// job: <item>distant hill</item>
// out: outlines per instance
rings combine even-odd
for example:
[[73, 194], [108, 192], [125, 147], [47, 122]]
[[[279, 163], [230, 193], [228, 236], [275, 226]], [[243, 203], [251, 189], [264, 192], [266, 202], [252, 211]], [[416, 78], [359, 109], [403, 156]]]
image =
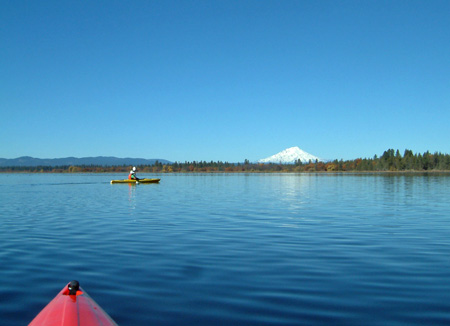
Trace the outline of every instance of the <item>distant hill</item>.
[[163, 164], [171, 164], [172, 162], [162, 159], [127, 158], [107, 157], [102, 156], [96, 157], [87, 157], [79, 158], [73, 157], [49, 159], [45, 159], [35, 158], [27, 156], [23, 156], [15, 159], [8, 159], [0, 158], [0, 167], [13, 167], [17, 166], [24, 167], [47, 166], [78, 166], [87, 165], [85, 166], [93, 165], [102, 166], [143, 165], [152, 165], [157, 161]]
[[303, 163], [307, 163], [311, 160], [312, 162], [319, 161], [324, 161], [317, 157], [302, 150], [298, 147], [291, 147], [280, 152], [267, 158], [259, 160], [258, 163], [273, 163], [294, 164], [298, 159]]

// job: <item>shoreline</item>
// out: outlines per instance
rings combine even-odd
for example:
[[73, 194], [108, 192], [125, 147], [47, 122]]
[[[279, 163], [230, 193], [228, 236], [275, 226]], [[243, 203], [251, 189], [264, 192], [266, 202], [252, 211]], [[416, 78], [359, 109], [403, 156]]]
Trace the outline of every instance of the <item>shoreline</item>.
[[[143, 172], [140, 174], [321, 174], [325, 175], [342, 174], [450, 174], [450, 170], [409, 170], [405, 171], [193, 171], [189, 172], [185, 171], [173, 171]], [[0, 171], [0, 174], [123, 174], [123, 172], [105, 171], [79, 171], [75, 172], [65, 171]]]

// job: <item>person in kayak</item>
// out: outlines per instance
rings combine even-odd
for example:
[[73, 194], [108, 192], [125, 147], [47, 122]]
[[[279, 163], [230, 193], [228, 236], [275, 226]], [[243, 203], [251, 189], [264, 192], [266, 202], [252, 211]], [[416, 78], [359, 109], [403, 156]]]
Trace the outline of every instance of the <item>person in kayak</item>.
[[133, 167], [129, 174], [128, 179], [133, 180], [139, 181], [141, 179], [137, 178], [136, 173], [136, 167]]

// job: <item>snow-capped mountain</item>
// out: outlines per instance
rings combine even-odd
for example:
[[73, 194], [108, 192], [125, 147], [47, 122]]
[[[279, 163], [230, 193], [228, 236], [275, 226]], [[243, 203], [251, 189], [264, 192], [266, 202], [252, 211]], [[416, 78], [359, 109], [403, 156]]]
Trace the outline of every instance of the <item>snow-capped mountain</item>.
[[317, 161], [322, 161], [321, 159], [300, 149], [299, 147], [291, 147], [280, 152], [274, 155], [264, 159], [259, 160], [258, 163], [275, 163], [290, 164], [294, 164], [298, 159], [303, 163], [307, 163], [311, 160], [313, 162]]

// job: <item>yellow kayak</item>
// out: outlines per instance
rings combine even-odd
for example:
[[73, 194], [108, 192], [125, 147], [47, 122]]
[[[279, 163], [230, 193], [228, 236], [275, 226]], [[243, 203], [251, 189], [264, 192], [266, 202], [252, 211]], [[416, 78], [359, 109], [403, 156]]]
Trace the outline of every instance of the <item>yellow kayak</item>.
[[154, 179], [143, 178], [138, 180], [134, 180], [132, 179], [116, 180], [111, 180], [110, 184], [119, 183], [126, 183], [130, 184], [145, 183], [159, 183], [160, 179], [158, 179], [154, 178]]

